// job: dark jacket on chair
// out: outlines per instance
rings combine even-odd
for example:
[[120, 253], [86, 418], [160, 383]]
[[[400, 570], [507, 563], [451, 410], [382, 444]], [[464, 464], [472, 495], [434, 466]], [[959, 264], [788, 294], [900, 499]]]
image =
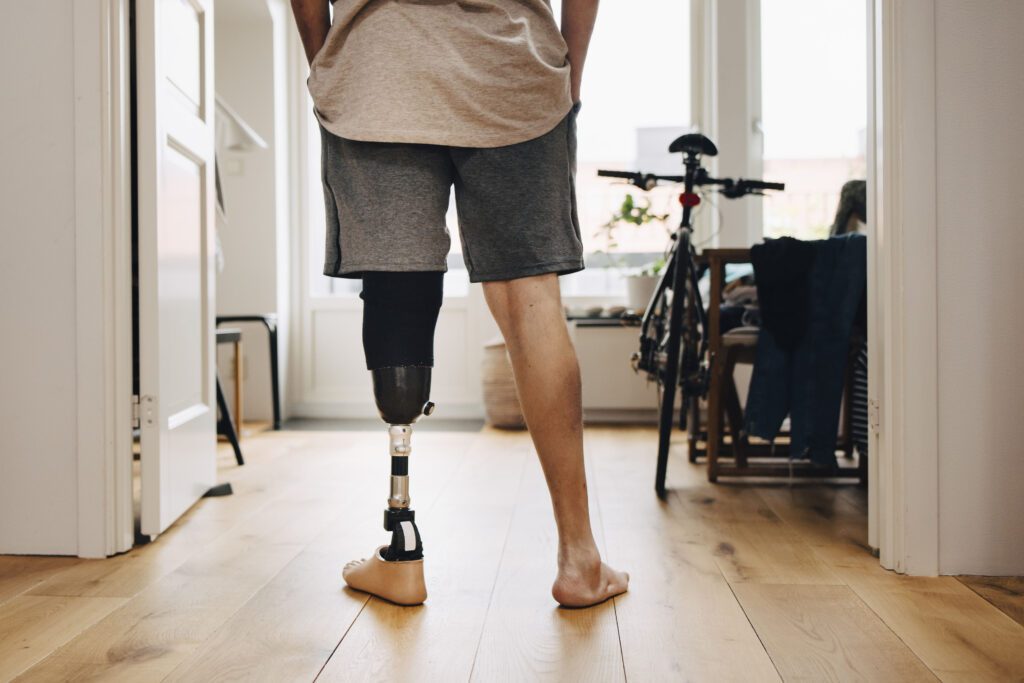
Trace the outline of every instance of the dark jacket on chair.
[[791, 458], [809, 458], [817, 464], [834, 465], [839, 416], [852, 325], [865, 292], [866, 280], [866, 236], [859, 234], [849, 234], [823, 240], [804, 242], [787, 238], [767, 241], [752, 248], [751, 254], [763, 320], [746, 409], [746, 425], [749, 434], [766, 439], [775, 439], [787, 413], [791, 418]]

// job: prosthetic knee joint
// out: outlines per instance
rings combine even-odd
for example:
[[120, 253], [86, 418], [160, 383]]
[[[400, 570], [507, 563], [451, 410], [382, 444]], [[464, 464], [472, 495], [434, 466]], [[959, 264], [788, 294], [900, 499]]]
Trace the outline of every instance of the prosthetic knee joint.
[[391, 533], [391, 543], [383, 553], [384, 559], [390, 561], [418, 560], [423, 557], [422, 540], [410, 504], [408, 459], [411, 452], [412, 425], [422, 415], [429, 415], [434, 409], [429, 397], [433, 355], [433, 336], [441, 304], [443, 272], [410, 272], [404, 273], [368, 272], [363, 275], [363, 342], [367, 365], [372, 374], [374, 396], [380, 416], [389, 426], [391, 473], [388, 506], [384, 514], [384, 528]]

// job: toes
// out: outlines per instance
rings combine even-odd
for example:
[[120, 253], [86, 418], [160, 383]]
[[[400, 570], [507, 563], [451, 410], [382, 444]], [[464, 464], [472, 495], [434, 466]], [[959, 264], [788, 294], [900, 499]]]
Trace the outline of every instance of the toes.
[[609, 582], [608, 589], [608, 596], [614, 596], [626, 592], [628, 588], [629, 578], [629, 574], [625, 572], [615, 572], [613, 580]]
[[349, 574], [357, 569], [367, 561], [364, 559], [358, 559], [350, 561], [344, 565], [342, 572], [343, 577], [347, 578]]

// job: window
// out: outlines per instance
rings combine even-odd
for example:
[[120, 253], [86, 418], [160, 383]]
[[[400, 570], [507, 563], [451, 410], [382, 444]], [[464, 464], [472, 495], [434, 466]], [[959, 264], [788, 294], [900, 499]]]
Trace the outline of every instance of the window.
[[[646, 0], [642, 2], [606, 2], [601, 5], [586, 64], [578, 126], [577, 200], [587, 266], [584, 271], [562, 278], [563, 293], [570, 296], [604, 296], [625, 294], [624, 274], [661, 256], [668, 243], [667, 231], [679, 222], [676, 192], [664, 187], [649, 193], [597, 176], [597, 169], [642, 170], [646, 172], [681, 173], [681, 159], [667, 154], [667, 147], [674, 138], [690, 129], [690, 9], [688, 0]], [[642, 227], [624, 224], [615, 228], [613, 245], [603, 228], [628, 194], [641, 204], [649, 199], [654, 213], [671, 215], [664, 224], [652, 223]], [[560, 16], [560, 0], [552, 2], [556, 16]]]
[[867, 64], [865, 3], [851, 0], [761, 0], [762, 60], [762, 105], [765, 136], [764, 178], [787, 183], [786, 192], [773, 194], [764, 204], [764, 233], [769, 237], [787, 235], [805, 239], [826, 238], [834, 218], [842, 186], [847, 180], [865, 177]]

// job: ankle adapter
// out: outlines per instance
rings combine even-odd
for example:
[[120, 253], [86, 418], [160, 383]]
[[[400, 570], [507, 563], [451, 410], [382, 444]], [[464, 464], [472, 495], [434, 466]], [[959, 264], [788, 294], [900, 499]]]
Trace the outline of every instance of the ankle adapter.
[[422, 559], [423, 553], [422, 542], [418, 528], [415, 522], [415, 512], [407, 508], [387, 508], [384, 514], [384, 528], [392, 534], [391, 544], [381, 554], [386, 561], [402, 561]]

